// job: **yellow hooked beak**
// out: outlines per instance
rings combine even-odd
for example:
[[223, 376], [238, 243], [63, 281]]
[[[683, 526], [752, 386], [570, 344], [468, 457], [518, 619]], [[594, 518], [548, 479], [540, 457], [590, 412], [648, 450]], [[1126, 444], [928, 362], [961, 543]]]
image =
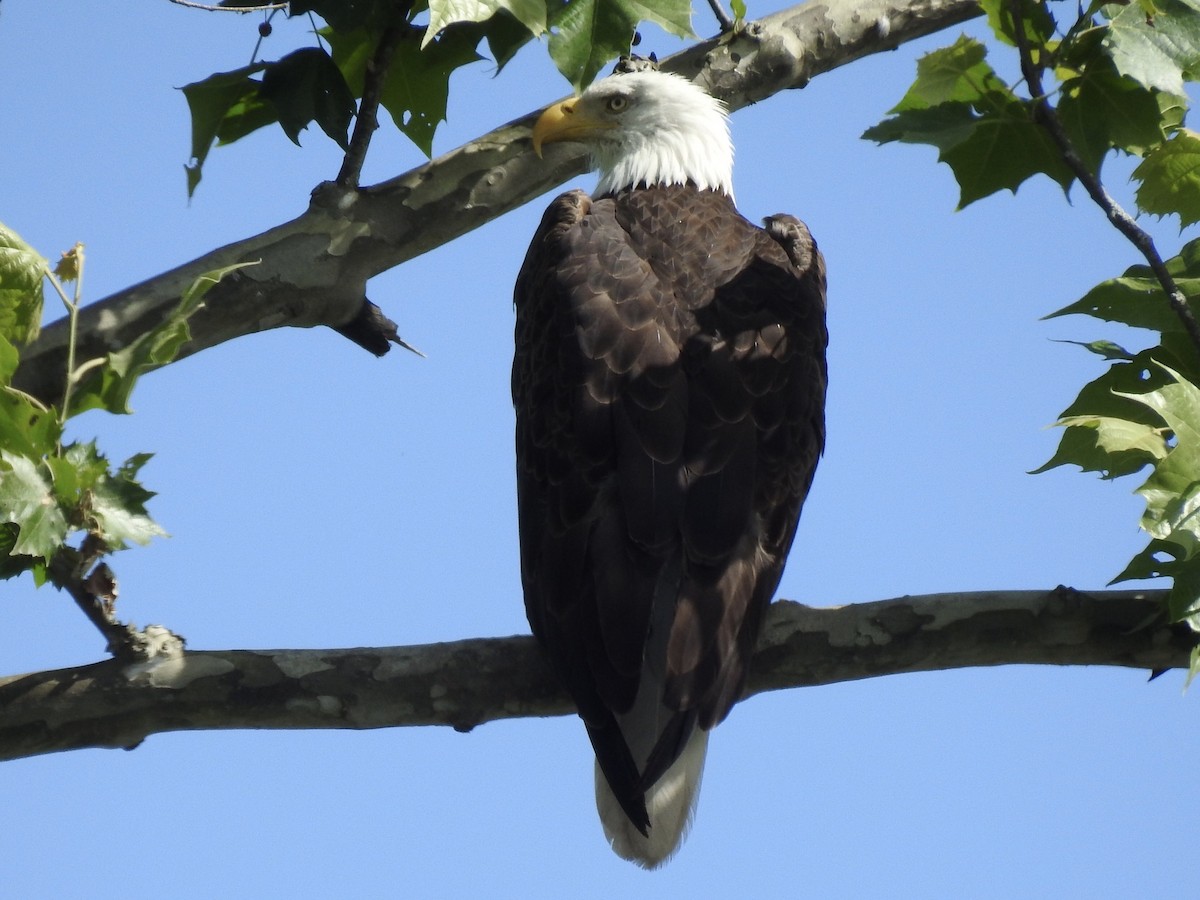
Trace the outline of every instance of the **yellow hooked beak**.
[[545, 110], [536, 122], [532, 131], [532, 146], [539, 159], [542, 155], [542, 147], [546, 144], [565, 141], [581, 141], [601, 130], [606, 130], [616, 127], [611, 123], [592, 118], [578, 108], [579, 98], [575, 97], [553, 105]]

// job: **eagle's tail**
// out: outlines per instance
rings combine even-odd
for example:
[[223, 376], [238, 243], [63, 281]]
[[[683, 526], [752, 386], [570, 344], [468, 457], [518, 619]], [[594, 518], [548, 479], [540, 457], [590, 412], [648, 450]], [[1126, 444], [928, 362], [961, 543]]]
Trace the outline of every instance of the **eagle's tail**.
[[691, 824], [697, 802], [707, 747], [708, 731], [696, 727], [678, 758], [655, 784], [646, 791], [645, 801], [650, 823], [647, 835], [643, 835], [624, 812], [597, 764], [595, 778], [597, 807], [606, 837], [618, 855], [645, 868], [655, 868], [667, 861], [679, 848]]

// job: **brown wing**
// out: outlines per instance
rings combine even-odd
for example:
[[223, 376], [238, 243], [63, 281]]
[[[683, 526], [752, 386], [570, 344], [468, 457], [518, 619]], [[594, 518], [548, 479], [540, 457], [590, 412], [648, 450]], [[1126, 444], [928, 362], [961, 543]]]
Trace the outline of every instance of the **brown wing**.
[[823, 442], [824, 346], [824, 267], [804, 225], [789, 217], [773, 217], [766, 232], [745, 221], [724, 196], [680, 186], [635, 190], [593, 201], [577, 190], [559, 197], [548, 209], [523, 265], [515, 291], [517, 319], [513, 388], [517, 417], [518, 493], [523, 580], [529, 621], [579, 707], [603, 771], [631, 821], [644, 830], [647, 819], [642, 795], [676, 757], [696, 724], [707, 729], [721, 720], [740, 694], [762, 614], [774, 591]]

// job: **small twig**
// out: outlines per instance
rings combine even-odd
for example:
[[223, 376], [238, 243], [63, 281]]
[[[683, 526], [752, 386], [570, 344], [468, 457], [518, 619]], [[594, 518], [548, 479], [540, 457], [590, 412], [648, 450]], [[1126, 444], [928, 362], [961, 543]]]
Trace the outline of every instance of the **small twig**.
[[[54, 273], [47, 268], [45, 275], [68, 312], [68, 335], [66, 369], [66, 376], [62, 401], [62, 407], [59, 413], [59, 422], [62, 426], [70, 415], [70, 403], [72, 391], [76, 380], [75, 363], [79, 313], [82, 300], [82, 283], [84, 263], [84, 248], [82, 243], [76, 243], [72, 250], [64, 254], [64, 262], [70, 261], [74, 269], [75, 292], [73, 300], [67, 296], [59, 279]], [[69, 280], [71, 276], [63, 276]]]
[[214, 5], [197, 2], [193, 0], [170, 0], [168, 1], [185, 7], [207, 11], [220, 12], [248, 13], [261, 11], [286, 9], [288, 2], [265, 3], [258, 5], [233, 7]]
[[720, 26], [722, 32], [730, 32], [734, 27], [734, 21], [725, 11], [721, 5], [720, 0], [708, 0], [709, 5]]
[[1167, 269], [1152, 239], [1108, 192], [1099, 179], [1085, 164], [1075, 149], [1054, 108], [1049, 102], [1041, 80], [1042, 67], [1034, 63], [1029, 42], [1021, 23], [1020, 0], [1008, 0], [1007, 6], [1013, 25], [1013, 32], [1019, 55], [1021, 70], [1031, 96], [1035, 121], [1044, 128], [1058, 147], [1061, 157], [1091, 198], [1105, 213], [1110, 222], [1134, 245], [1147, 261], [1167, 296], [1169, 304], [1179, 318], [1196, 349], [1200, 353], [1200, 327], [1183, 293]]
[[363, 91], [360, 101], [354, 129], [340, 170], [336, 179], [337, 184], [344, 187], [357, 187], [368, 147], [374, 132], [378, 127], [378, 110], [387, 73], [398, 44], [408, 34], [409, 26], [405, 23], [390, 26], [385, 29], [366, 68]]
[[89, 535], [78, 550], [66, 545], [55, 553], [48, 566], [48, 578], [54, 586], [70, 595], [80, 609], [105, 638], [107, 650], [115, 656], [122, 656], [122, 649], [129, 643], [129, 629], [115, 618], [111, 604], [88, 587], [89, 576], [94, 566], [104, 554], [104, 547], [99, 540]]

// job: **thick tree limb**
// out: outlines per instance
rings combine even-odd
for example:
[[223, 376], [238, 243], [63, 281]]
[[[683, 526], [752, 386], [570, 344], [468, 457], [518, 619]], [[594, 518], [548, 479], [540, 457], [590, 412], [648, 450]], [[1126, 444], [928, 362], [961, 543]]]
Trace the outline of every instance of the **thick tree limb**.
[[[451, 240], [525, 203], [584, 170], [584, 159], [569, 145], [558, 145], [540, 162], [529, 151], [529, 131], [540, 109], [397, 178], [362, 191], [328, 182], [315, 190], [308, 212], [287, 224], [215, 251], [85, 308], [80, 318], [80, 359], [94, 358], [122, 347], [160, 322], [199, 275], [236, 263], [261, 259], [261, 264], [229, 276], [207, 295], [204, 308], [190, 321], [192, 339], [181, 355], [187, 355], [233, 338], [278, 326], [344, 326], [361, 316], [369, 278]], [[802, 87], [815, 75], [980, 15], [976, 0], [828, 0], [808, 3], [750, 23], [734, 33], [707, 40], [663, 62], [663, 67], [695, 77], [736, 110], [785, 89]], [[67, 330], [62, 321], [45, 328], [37, 341], [23, 351], [16, 386], [50, 403], [61, 397]], [[353, 338], [375, 352], [385, 349], [394, 331], [378, 340]]]
[[[149, 662], [126, 664], [111, 660], [83, 667], [0, 678], [0, 760], [89, 747], [132, 748], [153, 732], [209, 729], [363, 729], [409, 725], [448, 725], [463, 731], [496, 719], [569, 714], [570, 704], [529, 636], [406, 647], [329, 650], [215, 651], [168, 652]], [[928, 595], [831, 608], [815, 608], [784, 600], [772, 606], [755, 659], [748, 693], [824, 684], [899, 673], [1006, 664], [1103, 665], [1158, 670], [1186, 666], [1198, 637], [1184, 626], [1169, 624], [1164, 609], [1166, 591], [1109, 591], [1087, 594], [1061, 587], [1054, 590]]]

